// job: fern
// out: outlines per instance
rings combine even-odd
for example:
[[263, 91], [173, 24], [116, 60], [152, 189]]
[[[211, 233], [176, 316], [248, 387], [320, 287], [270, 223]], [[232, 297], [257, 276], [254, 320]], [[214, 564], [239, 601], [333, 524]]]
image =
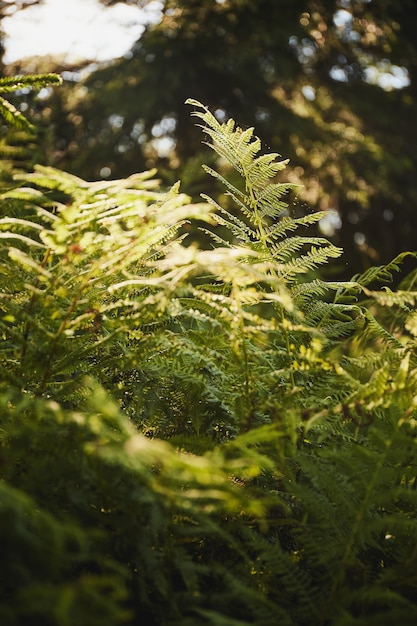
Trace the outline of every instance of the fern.
[[[384, 284], [405, 258], [346, 282], [325, 282], [319, 269], [341, 253], [325, 239], [304, 234], [323, 214], [292, 218], [284, 199], [291, 185], [275, 182], [286, 163], [275, 154], [263, 154], [252, 129], [242, 131], [232, 121], [221, 125], [199, 102], [191, 101], [215, 152], [228, 164], [223, 170], [207, 169], [223, 185], [236, 206], [233, 212], [204, 194], [205, 204], [192, 204], [176, 185], [163, 191], [151, 171], [121, 181], [89, 182], [47, 166], [17, 174], [0, 195], [0, 354], [2, 422], [0, 432], [0, 529], [6, 540], [1, 542], [0, 613], [3, 623], [76, 623], [273, 626], [278, 622], [289, 626], [414, 623], [416, 616], [416, 420], [417, 368], [414, 271], [394, 293]], [[184, 241], [183, 225], [195, 219], [204, 221], [214, 247], [202, 250]], [[241, 182], [229, 180], [228, 167], [236, 172]]]
[[[213, 625], [240, 613], [241, 624], [250, 624], [249, 614], [269, 614], [269, 622], [262, 618], [259, 624], [272, 623], [273, 609], [264, 596], [253, 589], [252, 558], [249, 550], [250, 536], [243, 542], [238, 540], [239, 526], [244, 533], [243, 515], [252, 516], [262, 513], [262, 507], [245, 499], [240, 489], [228, 477], [233, 472], [258, 473], [262, 458], [232, 461], [218, 454], [198, 457], [180, 454], [163, 441], [152, 441], [137, 433], [114, 402], [92, 380], [85, 380], [91, 394], [80, 412], [65, 411], [57, 403], [2, 388], [1, 478], [0, 530], [10, 540], [1, 547], [3, 568], [0, 577], [1, 616], [5, 623], [25, 623], [36, 618], [64, 625], [72, 614], [89, 623], [122, 623], [173, 624], [192, 618], [196, 624], [207, 624], [203, 614], [210, 614]], [[231, 576], [228, 569], [237, 563], [240, 574]], [[231, 529], [221, 520], [231, 515]]]
[[[4, 339], [3, 351], [9, 364], [15, 362], [16, 366], [6, 374], [14, 379], [25, 372], [23, 386], [39, 393], [48, 393], [51, 386], [64, 397], [69, 397], [78, 385], [80, 355], [82, 362], [88, 361], [91, 373], [100, 367], [98, 355], [116, 358], [115, 351], [123, 351], [123, 342], [116, 340], [141, 317], [141, 323], [134, 328], [136, 333], [152, 318], [166, 315], [163, 294], [165, 279], [156, 266], [155, 258], [169, 249], [169, 242], [182, 225], [187, 198], [174, 188], [169, 194], [155, 191], [155, 183], [150, 174], [133, 177], [127, 181], [89, 185], [77, 178], [49, 168], [37, 167], [34, 174], [18, 175], [26, 187], [2, 192], [3, 207], [12, 203], [24, 218], [2, 217], [0, 224], [3, 246], [3, 278], [5, 286], [1, 295]], [[142, 293], [136, 300], [129, 297], [129, 288], [118, 289], [118, 299], [113, 296], [115, 282], [128, 284], [132, 277], [143, 276]], [[65, 193], [66, 202], [53, 200]], [[13, 294], [19, 294], [17, 302]], [[140, 311], [145, 306], [147, 313]]]

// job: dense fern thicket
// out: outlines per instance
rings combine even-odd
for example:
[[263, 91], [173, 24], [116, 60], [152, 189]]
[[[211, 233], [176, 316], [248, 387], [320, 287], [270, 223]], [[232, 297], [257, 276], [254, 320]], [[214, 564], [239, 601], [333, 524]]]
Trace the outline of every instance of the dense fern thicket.
[[[6, 159], [0, 199], [0, 330], [1, 334], [0, 521], [0, 620], [6, 625], [143, 624], [235, 626], [414, 624], [417, 618], [416, 422], [417, 406], [417, 271], [405, 277], [398, 291], [390, 291], [389, 282], [407, 254], [345, 282], [326, 281], [322, 270], [343, 252], [324, 239], [308, 236], [308, 227], [324, 215], [294, 216], [285, 200], [290, 186], [276, 181], [286, 164], [275, 154], [264, 154], [252, 128], [243, 131], [232, 121], [222, 124], [198, 101], [188, 101], [228, 176], [207, 167], [207, 173], [221, 182], [228, 197], [223, 206], [204, 194], [201, 204], [192, 204], [177, 186], [163, 191], [151, 171], [124, 180], [91, 183], [47, 166], [36, 165], [30, 172]], [[207, 238], [205, 249], [198, 249], [187, 234], [198, 224]], [[2, 101], [0, 109], [9, 121], [22, 124], [20, 115]], [[42, 86], [57, 78], [27, 76], [25, 85]], [[21, 79], [7, 79], [3, 91], [21, 88]]]

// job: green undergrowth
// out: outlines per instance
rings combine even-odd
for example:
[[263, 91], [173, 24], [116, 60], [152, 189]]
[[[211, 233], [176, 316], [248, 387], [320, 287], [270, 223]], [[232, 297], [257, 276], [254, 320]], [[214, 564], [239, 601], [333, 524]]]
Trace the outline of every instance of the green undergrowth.
[[[139, 173], [124, 180], [89, 182], [49, 166], [23, 167], [7, 157], [0, 195], [0, 365], [1, 369], [0, 476], [0, 622], [9, 626], [48, 625], [52, 626], [138, 624], [177, 626], [305, 626], [412, 625], [417, 619], [416, 427], [417, 423], [417, 270], [405, 276], [395, 292], [388, 287], [394, 273], [401, 272], [402, 260], [417, 253], [403, 253], [387, 266], [373, 268], [347, 282], [325, 280], [323, 270], [343, 253], [325, 238], [307, 234], [325, 215], [293, 216], [286, 199], [292, 186], [277, 180], [287, 164], [275, 153], [264, 153], [253, 129], [241, 130], [233, 120], [221, 124], [200, 102], [189, 102], [220, 167], [205, 171], [223, 185], [228, 207], [204, 194], [197, 205], [176, 186], [162, 190], [154, 172]], [[59, 79], [48, 76], [0, 79], [0, 92], [43, 86]], [[5, 100], [0, 100], [0, 113], [36, 140], [33, 127]], [[189, 238], [201, 226], [202, 248]]]

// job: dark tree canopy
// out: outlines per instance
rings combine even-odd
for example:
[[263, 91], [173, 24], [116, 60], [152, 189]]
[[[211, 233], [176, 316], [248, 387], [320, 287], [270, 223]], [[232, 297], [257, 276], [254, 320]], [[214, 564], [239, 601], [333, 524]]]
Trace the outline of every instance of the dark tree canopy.
[[[184, 101], [191, 96], [210, 106], [219, 118], [234, 117], [244, 126], [254, 126], [266, 144], [290, 159], [291, 181], [302, 184], [298, 197], [308, 207], [338, 210], [343, 225], [335, 230], [335, 238], [345, 249], [349, 275], [373, 263], [385, 262], [404, 249], [414, 249], [417, 226], [417, 182], [415, 176], [417, 48], [413, 24], [417, 24], [417, 4], [412, 0], [325, 0], [165, 0], [160, 22], [148, 28], [126, 57], [87, 70], [60, 66], [58, 60], [31, 60], [9, 70], [62, 70], [67, 85], [36, 106], [53, 130], [49, 147], [51, 163], [91, 179], [104, 176], [121, 177], [156, 165], [167, 183], [182, 176], [186, 191], [193, 191], [203, 148]], [[104, 0], [103, 5], [116, 4], [111, 0]]]

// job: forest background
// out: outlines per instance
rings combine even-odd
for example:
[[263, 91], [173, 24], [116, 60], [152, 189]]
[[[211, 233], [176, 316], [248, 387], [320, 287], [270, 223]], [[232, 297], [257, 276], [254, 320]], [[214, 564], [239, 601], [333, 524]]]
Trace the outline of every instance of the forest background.
[[[337, 278], [348, 278], [374, 264], [387, 263], [400, 252], [415, 249], [417, 182], [415, 175], [417, 46], [413, 26], [417, 19], [417, 6], [413, 0], [258, 0], [168, 0], [160, 4], [160, 20], [148, 27], [124, 57], [101, 63], [88, 59], [75, 63], [64, 58], [38, 57], [17, 61], [1, 68], [4, 75], [55, 71], [64, 77], [64, 85], [57, 89], [19, 96], [16, 102], [41, 129], [38, 159], [90, 180], [124, 177], [155, 166], [165, 185], [182, 179], [182, 190], [194, 196], [201, 191], [203, 175], [200, 164], [214, 158], [202, 145], [200, 134], [190, 121], [184, 102], [190, 96], [210, 106], [221, 121], [233, 116], [243, 126], [254, 126], [265, 144], [291, 161], [285, 177], [299, 186], [294, 210], [300, 214], [329, 209], [329, 216], [320, 223], [321, 232], [345, 250], [342, 260], [331, 267]], [[1, 19], [13, 11], [40, 4], [42, 0], [1, 3]], [[143, 7], [151, 3], [137, 0], [125, 3]], [[103, 0], [103, 9], [117, 3], [112, 0]]]

